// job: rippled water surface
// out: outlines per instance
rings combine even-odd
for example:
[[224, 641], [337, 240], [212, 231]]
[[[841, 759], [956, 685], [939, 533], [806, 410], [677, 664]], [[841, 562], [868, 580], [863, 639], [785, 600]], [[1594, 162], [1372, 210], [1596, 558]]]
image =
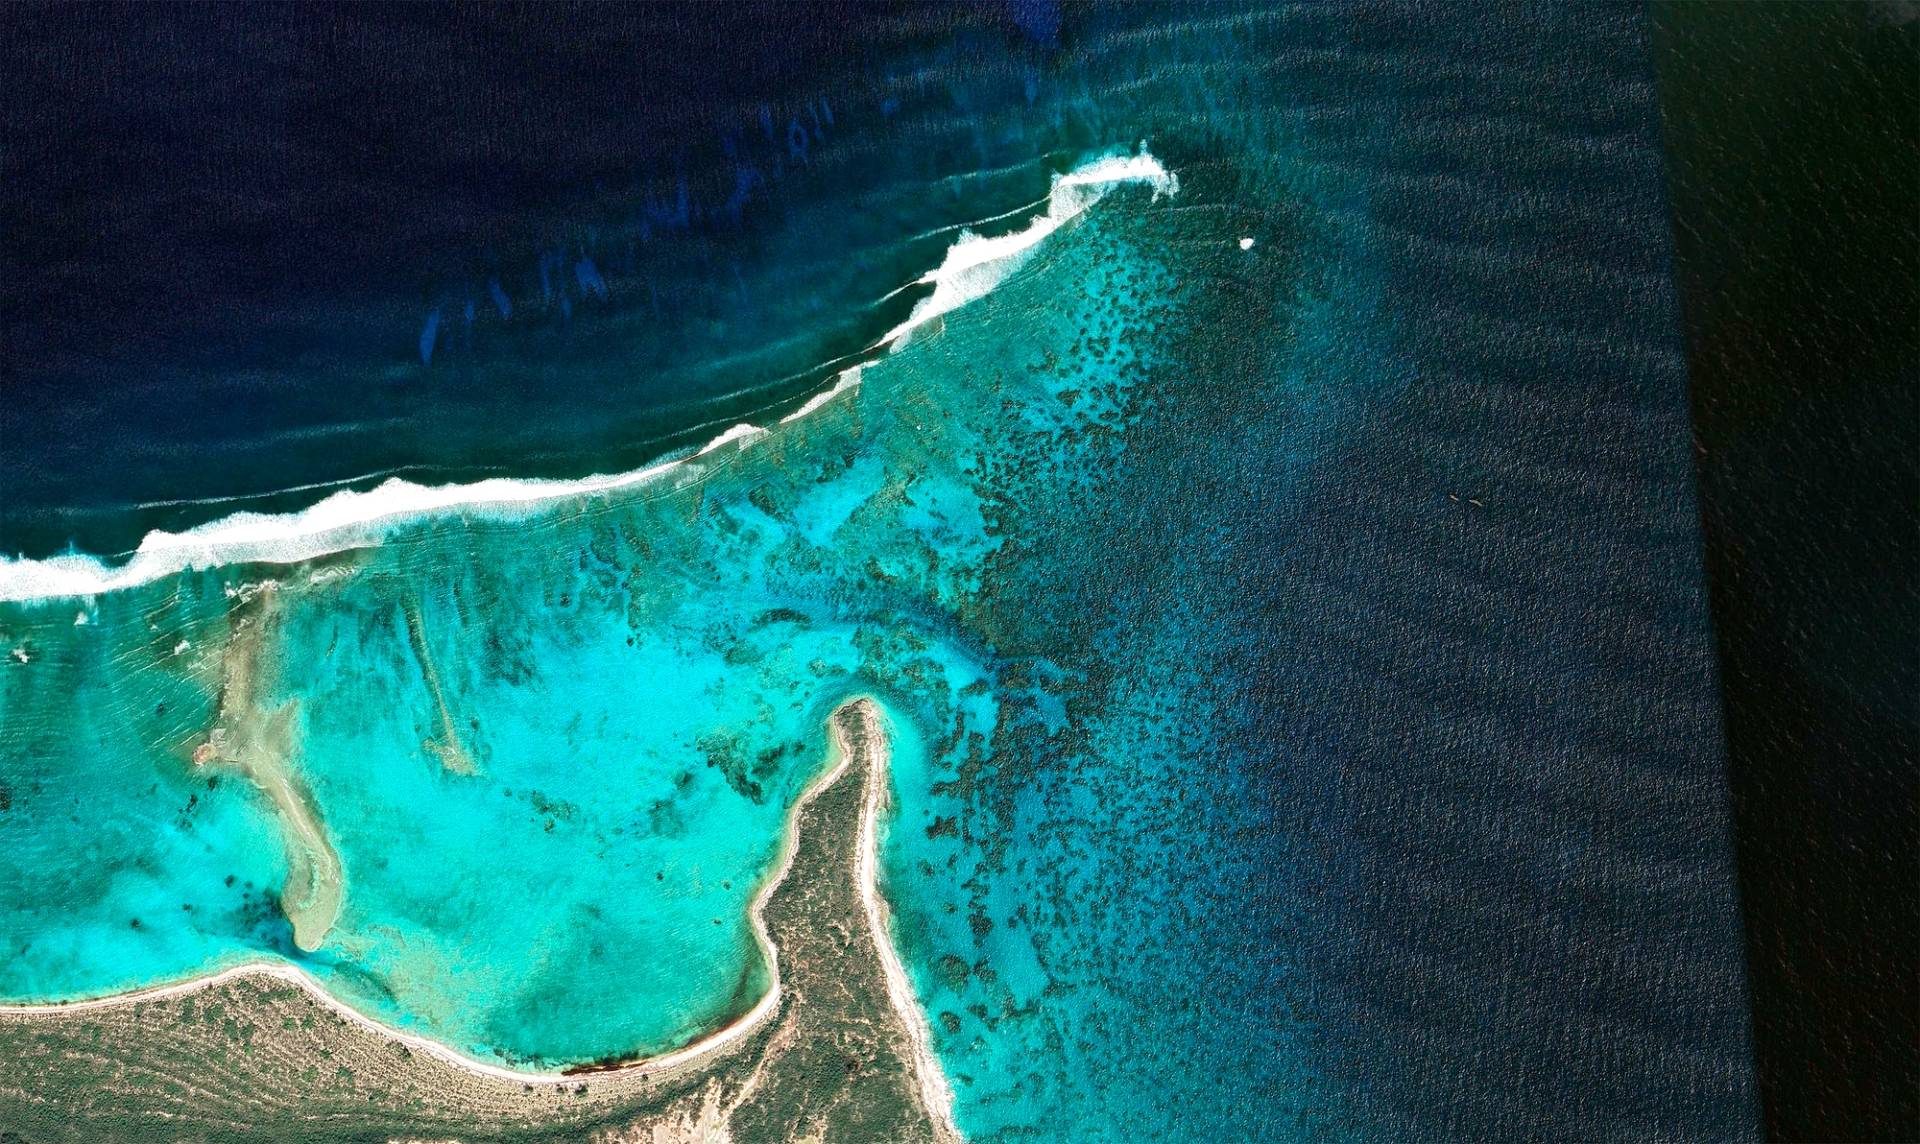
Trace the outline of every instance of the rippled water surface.
[[[884, 701], [896, 744], [883, 880], [966, 1134], [979, 1139], [1742, 1138], [1755, 1130], [1739, 945], [1649, 59], [1637, 9], [1433, 12], [1371, 5], [1254, 11], [1125, 7], [896, 37], [858, 78], [830, 75], [796, 96], [792, 131], [748, 117], [732, 159], [784, 188], [750, 227], [675, 231], [670, 190], [523, 273], [489, 319], [486, 275], [436, 284], [383, 361], [396, 429], [366, 436], [337, 407], [308, 410], [343, 445], [288, 467], [303, 483], [359, 476], [411, 445], [439, 479], [617, 472], [746, 419], [763, 428], [622, 490], [397, 518], [306, 564], [221, 564], [94, 596], [0, 603], [0, 993], [15, 1001], [99, 995], [269, 955], [298, 963], [359, 1009], [493, 1059], [550, 1066], [678, 1046], [750, 1007], [767, 985], [744, 915], [795, 796], [823, 762], [825, 713], [855, 691]], [[938, 286], [899, 287], [940, 263], [963, 222], [1005, 236], [1041, 217], [1052, 176], [1144, 145], [1179, 188], [1124, 182], [989, 277], [994, 289], [921, 328], [802, 418], [780, 421]], [[24, 482], [16, 547], [99, 524], [94, 553], [217, 517], [206, 476], [176, 512], [126, 511], [105, 482], [80, 506]], [[247, 505], [302, 508], [318, 491]]]

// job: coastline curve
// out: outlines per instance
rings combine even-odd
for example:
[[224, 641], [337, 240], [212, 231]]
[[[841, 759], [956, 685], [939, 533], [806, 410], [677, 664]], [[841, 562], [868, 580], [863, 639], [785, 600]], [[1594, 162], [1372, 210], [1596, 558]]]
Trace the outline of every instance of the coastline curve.
[[427, 1036], [398, 1029], [360, 1011], [329, 993], [315, 977], [292, 963], [258, 960], [185, 981], [100, 998], [35, 1005], [0, 1005], [0, 1015], [30, 1018], [93, 1011], [125, 1010], [144, 1003], [193, 995], [242, 978], [267, 979], [297, 987], [320, 1005], [368, 1033], [425, 1054], [460, 1071], [489, 1080], [526, 1085], [576, 1082], [586, 1077], [609, 1080], [652, 1076], [711, 1060], [760, 1029], [779, 1011], [786, 996], [780, 952], [765, 919], [766, 905], [792, 872], [799, 845], [801, 813], [818, 797], [836, 786], [858, 758], [864, 761], [867, 776], [861, 799], [859, 837], [850, 863], [871, 939], [881, 957], [889, 1001], [905, 1028], [917, 1084], [938, 1141], [960, 1141], [952, 1120], [951, 1091], [926, 1041], [925, 1019], [913, 1001], [886, 928], [884, 903], [878, 901], [875, 823], [886, 804], [891, 752], [877, 700], [857, 694], [837, 705], [826, 720], [829, 744], [826, 766], [799, 795], [786, 817], [780, 862], [766, 877], [749, 906], [750, 925], [770, 975], [768, 989], [749, 1011], [678, 1050], [610, 1065], [587, 1065], [557, 1070], [521, 1069], [484, 1061]]

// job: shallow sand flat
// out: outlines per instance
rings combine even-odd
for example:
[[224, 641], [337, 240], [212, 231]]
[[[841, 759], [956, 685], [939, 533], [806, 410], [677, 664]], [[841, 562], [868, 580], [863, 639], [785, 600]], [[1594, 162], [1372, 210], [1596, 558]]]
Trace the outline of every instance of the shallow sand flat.
[[268, 583], [236, 613], [232, 632], [221, 657], [222, 682], [218, 719], [207, 738], [192, 754], [195, 766], [237, 769], [266, 796], [276, 812], [286, 844], [288, 873], [281, 906], [292, 927], [295, 946], [308, 953], [319, 948], [340, 914], [346, 889], [341, 861], [310, 796], [301, 784], [293, 758], [298, 748], [294, 729], [297, 703], [290, 703], [268, 710], [258, 703], [265, 648], [279, 619], [276, 588]]
[[481, 1140], [637, 1140], [944, 1139], [950, 1111], [930, 1116], [920, 1094], [944, 1089], [893, 1007], [856, 870], [871, 878], [872, 866], [857, 859], [870, 843], [872, 817], [886, 789], [887, 743], [877, 705], [859, 698], [841, 706], [832, 716], [833, 758], [793, 816], [788, 863], [757, 905], [757, 919], [777, 953], [776, 995], [747, 1018], [685, 1052], [635, 1066], [561, 1076], [524, 1075], [459, 1063], [455, 1055], [353, 1018], [314, 990], [266, 971], [227, 974], [210, 983], [64, 1009], [0, 1011], [0, 1121], [25, 1142], [179, 1139], [320, 1141], [410, 1138]]

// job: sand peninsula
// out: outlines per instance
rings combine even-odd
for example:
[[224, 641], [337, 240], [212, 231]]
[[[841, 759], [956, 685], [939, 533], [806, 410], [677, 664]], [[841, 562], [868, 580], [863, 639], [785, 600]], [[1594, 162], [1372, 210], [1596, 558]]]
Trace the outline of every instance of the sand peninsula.
[[866, 1139], [958, 1141], [950, 1088], [930, 1045], [927, 1025], [890, 938], [890, 913], [877, 881], [879, 833], [888, 798], [889, 745], [879, 705], [859, 696], [832, 712], [827, 767], [800, 796], [788, 819], [782, 857], [750, 905], [751, 928], [771, 970], [769, 991], [748, 1013], [688, 1046], [661, 1056], [558, 1072], [524, 1072], [474, 1059], [438, 1042], [389, 1027], [332, 998], [313, 978], [287, 963], [253, 963], [189, 982], [109, 998], [57, 1005], [0, 1007], [0, 1119], [26, 1142], [151, 1140], [157, 1127], [200, 1140], [356, 1140], [419, 1137], [465, 1140], [715, 1140]]
[[[878, 886], [878, 841], [887, 794], [885, 724], [872, 699], [850, 699], [830, 717], [834, 760], [793, 807], [779, 865], [749, 905], [751, 927], [770, 971], [768, 992], [744, 1016], [688, 1046], [661, 1056], [556, 1073], [515, 1071], [383, 1024], [332, 998], [304, 971], [283, 962], [248, 964], [177, 985], [64, 1005], [0, 1008], [0, 1121], [22, 1141], [152, 1139], [154, 1126], [198, 1140], [535, 1139], [957, 1139], [951, 1089], [931, 1049], [931, 1032], [890, 939], [890, 912]], [[470, 484], [427, 487], [394, 478], [368, 491], [339, 491], [296, 513], [240, 513], [175, 533], [151, 532], [121, 565], [74, 553], [40, 560], [0, 558], [0, 603], [87, 599], [194, 569], [243, 564], [290, 567], [378, 545], [415, 520], [453, 512], [507, 518], [667, 481], [699, 481], [705, 457], [723, 461], [775, 429], [742, 422], [693, 453], [629, 472], [567, 480], [491, 478]], [[287, 710], [253, 711], [257, 649], [275, 620], [271, 585], [227, 648], [220, 710], [193, 762], [240, 772], [263, 791], [279, 816], [291, 868], [281, 903], [301, 949], [321, 945], [347, 893], [339, 859], [290, 758]], [[1144, 184], [1158, 197], [1177, 193], [1179, 182], [1142, 145], [1134, 154], [1106, 153], [1054, 178], [1043, 208], [1022, 228], [985, 238], [964, 224], [939, 265], [912, 284], [933, 288], [903, 321], [856, 357], [879, 359], [1003, 282], [1051, 235], [1119, 184]], [[433, 694], [434, 726], [422, 746], [455, 775], [478, 769], [444, 703], [431, 650], [409, 616], [408, 636]], [[799, 421], [860, 384], [861, 360], [779, 422]]]

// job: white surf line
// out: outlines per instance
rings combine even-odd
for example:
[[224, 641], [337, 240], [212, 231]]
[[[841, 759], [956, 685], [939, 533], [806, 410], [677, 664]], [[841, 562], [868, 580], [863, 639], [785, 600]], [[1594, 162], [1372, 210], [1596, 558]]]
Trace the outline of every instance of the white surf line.
[[[856, 864], [856, 877], [871, 939], [885, 976], [888, 999], [905, 1028], [921, 1098], [934, 1125], [936, 1140], [955, 1143], [963, 1139], [953, 1115], [953, 1090], [931, 1046], [931, 1031], [923, 1009], [915, 996], [891, 938], [891, 910], [878, 887], [878, 819], [890, 802], [888, 777], [891, 751], [875, 702], [857, 699], [856, 715], [865, 725], [870, 754], [861, 816]], [[833, 731], [842, 757], [851, 754], [836, 720]]]
[[[0, 603], [84, 599], [149, 583], [184, 571], [247, 563], [289, 565], [380, 543], [392, 528], [425, 517], [457, 510], [522, 509], [616, 491], [651, 481], [728, 443], [750, 441], [768, 430], [741, 422], [691, 455], [616, 474], [598, 474], [577, 480], [491, 477], [472, 483], [425, 486], [395, 476], [364, 492], [345, 488], [300, 511], [285, 514], [237, 513], [180, 532], [150, 531], [123, 565], [113, 566], [94, 556], [72, 553], [39, 559], [0, 557]], [[1046, 212], [1020, 232], [987, 240], [964, 228], [937, 268], [908, 284], [933, 284], [934, 292], [917, 303], [910, 316], [862, 353], [897, 350], [913, 330], [986, 294], [1015, 271], [1047, 236], [1100, 200], [1108, 188], [1125, 183], [1147, 183], [1157, 195], [1178, 193], [1178, 181], [1142, 145], [1134, 155], [1107, 155], [1055, 177]], [[780, 422], [789, 423], [854, 385], [868, 361], [839, 372], [832, 387]]]
[[1055, 176], [1044, 213], [1019, 232], [986, 239], [965, 228], [947, 250], [941, 265], [915, 281], [935, 286], [932, 294], [918, 302], [908, 317], [876, 341], [871, 348], [897, 349], [917, 328], [992, 291], [1023, 264], [1036, 247], [1059, 228], [1097, 203], [1111, 187], [1127, 183], [1144, 183], [1152, 187], [1155, 196], [1178, 194], [1179, 182], [1142, 145], [1135, 155], [1111, 155], [1082, 165], [1067, 174]]
[[837, 375], [833, 385], [810, 398], [800, 407], [780, 419], [780, 424], [790, 424], [811, 414], [829, 402], [835, 397], [859, 384], [865, 364], [860, 364], [842, 371]]
[[591, 1068], [573, 1073], [520, 1070], [476, 1059], [441, 1042], [395, 1028], [361, 1012], [332, 996], [316, 978], [297, 966], [277, 961], [254, 961], [193, 980], [95, 999], [39, 1005], [0, 1005], [0, 1014], [30, 1017], [123, 1007], [196, 993], [222, 983], [246, 977], [268, 977], [299, 987], [328, 1009], [377, 1036], [396, 1041], [468, 1073], [505, 1082], [572, 1084], [652, 1075], [685, 1065], [713, 1054], [755, 1030], [778, 1010], [783, 994], [779, 954], [764, 921], [764, 905], [789, 874], [798, 846], [799, 820], [803, 809], [844, 775], [851, 762], [830, 715], [829, 724], [835, 727], [833, 765], [805, 788], [788, 815], [780, 866], [753, 899], [748, 913], [759, 951], [770, 968], [771, 982], [768, 991], [750, 1011], [729, 1024], [678, 1050], [609, 1068]]

